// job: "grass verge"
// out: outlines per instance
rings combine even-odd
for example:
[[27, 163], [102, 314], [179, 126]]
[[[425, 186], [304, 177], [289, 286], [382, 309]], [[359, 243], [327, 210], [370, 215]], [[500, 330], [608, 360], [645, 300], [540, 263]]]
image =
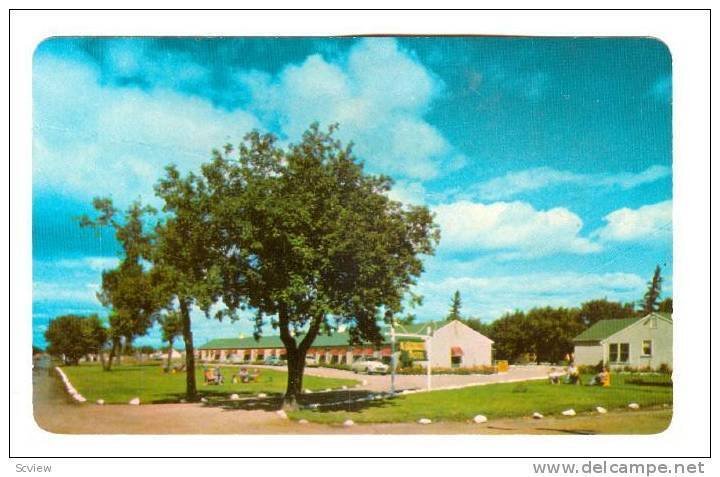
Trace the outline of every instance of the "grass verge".
[[[593, 411], [598, 405], [607, 409], [626, 408], [629, 403], [636, 402], [642, 407], [672, 405], [672, 386], [645, 385], [632, 382], [632, 375], [614, 375], [611, 387], [605, 388], [593, 386], [559, 384], [554, 386], [544, 380], [484, 385], [454, 390], [443, 390], [406, 395], [380, 401], [373, 401], [362, 406], [348, 405], [346, 409], [306, 409], [291, 413], [293, 419], [306, 419], [318, 423], [340, 423], [348, 419], [361, 423], [414, 422], [421, 418], [428, 418], [434, 421], [468, 421], [480, 413], [491, 419], [529, 416], [538, 411], [546, 416], [557, 415], [570, 407], [578, 413]], [[587, 381], [589, 377], [584, 377], [583, 382]]]
[[[98, 364], [83, 364], [78, 366], [66, 366], [62, 368], [76, 389], [92, 403], [101, 398], [108, 404], [126, 404], [131, 399], [139, 397], [142, 403], [154, 403], [177, 402], [184, 397], [186, 373], [164, 373], [160, 365], [122, 365], [114, 368], [110, 371], [104, 371]], [[227, 382], [221, 385], [204, 385], [202, 367], [196, 370], [197, 386], [199, 394], [206, 397], [226, 397], [234, 393], [241, 395], [252, 395], [260, 393], [273, 394], [284, 393], [286, 387], [287, 373], [279, 370], [262, 369], [258, 382], [231, 384], [230, 377], [238, 371], [238, 367], [220, 367]], [[350, 379], [325, 378], [306, 375], [303, 380], [304, 387], [313, 390], [355, 385], [358, 381]]]

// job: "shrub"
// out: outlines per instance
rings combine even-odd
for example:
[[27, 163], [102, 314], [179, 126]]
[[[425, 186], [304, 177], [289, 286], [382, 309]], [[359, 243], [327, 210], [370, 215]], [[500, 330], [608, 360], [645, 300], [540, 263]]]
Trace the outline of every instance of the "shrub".
[[[351, 366], [346, 364], [338, 363], [321, 363], [320, 366], [326, 368], [337, 369], [342, 370], [351, 371]], [[312, 365], [306, 365], [306, 367], [310, 367]]]
[[[497, 366], [486, 366], [482, 365], [478, 366], [457, 368], [433, 367], [432, 370], [432, 375], [439, 375], [446, 374], [453, 375], [489, 374], [497, 374]], [[410, 367], [402, 367], [397, 369], [396, 374], [410, 375], [426, 374], [426, 369], [421, 366], [412, 366]]]
[[663, 374], [672, 374], [672, 368], [666, 363], [662, 363], [658, 368], [658, 372], [659, 372]]

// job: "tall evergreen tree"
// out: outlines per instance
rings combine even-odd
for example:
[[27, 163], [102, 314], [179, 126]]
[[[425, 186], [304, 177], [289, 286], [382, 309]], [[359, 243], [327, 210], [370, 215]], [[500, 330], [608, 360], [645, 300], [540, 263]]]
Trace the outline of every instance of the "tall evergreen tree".
[[652, 279], [648, 284], [648, 289], [644, 296], [643, 305], [643, 311], [646, 313], [650, 313], [657, 310], [659, 297], [661, 293], [661, 287], [662, 283], [661, 270], [659, 265], [657, 265], [654, 272]]
[[459, 290], [456, 290], [452, 297], [451, 302], [451, 307], [449, 313], [446, 318], [448, 321], [455, 320], [461, 320], [461, 315], [460, 311], [462, 306], [462, 302], [461, 297]]

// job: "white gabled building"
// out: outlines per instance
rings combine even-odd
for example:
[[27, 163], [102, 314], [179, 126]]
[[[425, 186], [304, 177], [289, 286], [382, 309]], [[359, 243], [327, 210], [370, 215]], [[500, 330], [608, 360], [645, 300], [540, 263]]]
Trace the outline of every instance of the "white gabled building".
[[430, 349], [431, 366], [444, 368], [459, 367], [465, 368], [479, 366], [492, 366], [492, 349], [493, 341], [465, 324], [458, 320], [441, 322], [421, 323], [398, 327], [400, 332], [404, 331], [424, 335], [428, 335], [428, 328], [432, 327], [432, 335], [428, 340], [428, 345]]
[[673, 354], [673, 326], [672, 315], [668, 313], [654, 312], [640, 318], [605, 320], [597, 322], [574, 339], [574, 360], [577, 365], [596, 365], [601, 361], [612, 368], [617, 368], [627, 366], [641, 368], [649, 367], [655, 369], [664, 364], [672, 368]]

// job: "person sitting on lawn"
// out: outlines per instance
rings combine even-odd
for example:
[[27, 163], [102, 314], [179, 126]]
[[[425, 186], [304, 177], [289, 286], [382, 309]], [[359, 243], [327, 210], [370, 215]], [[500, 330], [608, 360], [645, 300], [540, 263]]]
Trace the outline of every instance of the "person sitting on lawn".
[[216, 376], [216, 384], [223, 384], [224, 382], [224, 378], [221, 372], [221, 368], [220, 367], [216, 367], [214, 371]]
[[248, 371], [247, 368], [243, 367], [239, 369], [239, 370], [232, 378], [232, 383], [234, 384], [238, 382], [245, 383], [247, 383], [249, 379]]
[[565, 381], [568, 384], [580, 384], [580, 374], [578, 368], [571, 362], [568, 367], [567, 370]]
[[559, 384], [562, 373], [559, 373], [555, 367], [551, 368], [549, 373], [548, 376], [550, 384]]
[[204, 384], [215, 384], [216, 382], [216, 377], [213, 369], [205, 368], [204, 367], [203, 374], [204, 380]]
[[610, 373], [608, 367], [603, 367], [600, 372], [595, 375], [589, 385], [595, 385], [605, 387], [610, 387]]

